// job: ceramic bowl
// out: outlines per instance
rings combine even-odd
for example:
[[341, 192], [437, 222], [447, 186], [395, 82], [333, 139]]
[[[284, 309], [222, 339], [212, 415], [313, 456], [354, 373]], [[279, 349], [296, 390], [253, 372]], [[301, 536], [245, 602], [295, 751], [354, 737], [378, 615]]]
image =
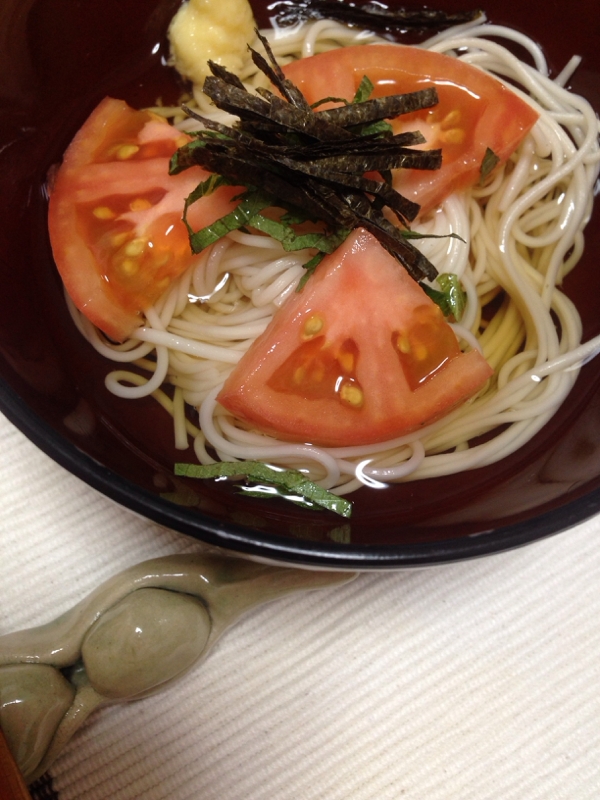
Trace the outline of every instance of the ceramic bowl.
[[[44, 187], [48, 169], [59, 160], [71, 137], [98, 101], [107, 94], [125, 99], [134, 106], [152, 105], [158, 97], [175, 100], [182, 88], [167, 65], [166, 28], [180, 0], [85, 0], [3, 0], [0, 19], [0, 410], [50, 457], [110, 498], [149, 519], [213, 545], [255, 557], [312, 567], [378, 569], [438, 563], [494, 553], [568, 528], [600, 510], [600, 358], [584, 366], [574, 390], [555, 417], [520, 451], [492, 466], [442, 478], [402, 484], [380, 491], [360, 489], [351, 522], [327, 513], [308, 512], [282, 502], [243, 498], [225, 483], [196, 483], [185, 506], [171, 502], [163, 495], [181, 488], [171, 473], [174, 460], [170, 426], [152, 400], [133, 402], [112, 397], [103, 387], [107, 364], [78, 334], [66, 309], [61, 283], [53, 263], [46, 226], [47, 199]], [[489, 20], [521, 29], [542, 43], [555, 73], [576, 53], [584, 60], [571, 85], [600, 109], [600, 57], [598, 21], [594, 0], [572, 0], [567, 17], [557, 5], [538, 6], [513, 0], [490, 0], [485, 7]], [[585, 257], [564, 286], [582, 313], [585, 339], [600, 333], [600, 269], [600, 213], [589, 225]], [[256, 12], [261, 24], [269, 17], [267, 9], [257, 3]], [[454, 11], [459, 4], [446, 0], [436, 5]]]

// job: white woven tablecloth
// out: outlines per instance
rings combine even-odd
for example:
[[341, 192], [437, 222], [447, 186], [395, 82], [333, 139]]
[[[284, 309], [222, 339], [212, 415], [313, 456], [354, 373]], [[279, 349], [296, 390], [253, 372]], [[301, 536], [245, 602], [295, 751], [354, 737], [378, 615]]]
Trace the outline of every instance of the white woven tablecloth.
[[[567, 532], [513, 552], [471, 562], [408, 572], [360, 576], [353, 584], [285, 598], [252, 612], [226, 634], [206, 662], [162, 695], [95, 713], [51, 771], [61, 800], [340, 800], [598, 800], [600, 796], [600, 517]], [[197, 543], [149, 524], [110, 502], [53, 463], [0, 415], [0, 634], [51, 620], [116, 572], [150, 557], [198, 550]]]

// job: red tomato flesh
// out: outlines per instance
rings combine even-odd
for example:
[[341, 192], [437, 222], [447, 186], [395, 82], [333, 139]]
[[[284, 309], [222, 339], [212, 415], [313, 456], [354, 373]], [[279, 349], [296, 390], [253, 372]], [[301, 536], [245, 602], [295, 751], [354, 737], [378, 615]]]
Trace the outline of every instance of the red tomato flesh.
[[[112, 340], [123, 341], [143, 322], [143, 312], [161, 296], [175, 278], [182, 274], [192, 261], [188, 234], [182, 219], [185, 197], [209, 174], [196, 166], [176, 176], [168, 175], [169, 161], [176, 148], [190, 141], [188, 137], [151, 112], [134, 110], [122, 101], [106, 97], [92, 113], [67, 149], [52, 188], [49, 207], [49, 231], [55, 262], [67, 291], [77, 307]], [[190, 222], [196, 229], [212, 223], [232, 209], [231, 199], [240, 189], [222, 187], [209, 198], [197, 202], [190, 208]]]
[[405, 196], [421, 206], [421, 216], [431, 210], [453, 192], [467, 188], [480, 180], [480, 169], [487, 148], [491, 149], [502, 163], [508, 159], [537, 120], [538, 114], [534, 109], [499, 81], [482, 70], [453, 57], [412, 46], [382, 44], [341, 48], [296, 61], [286, 66], [283, 71], [301, 90], [311, 104], [325, 97], [339, 97], [351, 101], [364, 75], [368, 76], [374, 86], [373, 96], [407, 93], [436, 86], [440, 102], [432, 108], [398, 117], [392, 124], [395, 132], [420, 130], [427, 141], [421, 148], [442, 150], [442, 168], [435, 171], [395, 170], [394, 187]]
[[360, 228], [333, 254], [325, 258], [301, 292], [293, 294], [278, 311], [267, 329], [252, 345], [225, 382], [218, 399], [224, 407], [259, 430], [285, 440], [307, 442], [322, 446], [350, 446], [381, 442], [412, 432], [439, 418], [478, 392], [493, 371], [477, 350], [462, 354], [454, 333], [439, 309], [372, 235]]

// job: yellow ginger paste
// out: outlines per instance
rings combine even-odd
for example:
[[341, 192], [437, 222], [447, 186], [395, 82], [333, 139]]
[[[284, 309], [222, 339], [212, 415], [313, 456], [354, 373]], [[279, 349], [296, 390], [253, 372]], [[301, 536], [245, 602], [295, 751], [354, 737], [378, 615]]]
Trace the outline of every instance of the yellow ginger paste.
[[256, 24], [254, 20], [251, 8], [247, 0], [189, 0], [179, 10], [171, 22], [169, 33], [173, 65], [179, 73], [201, 87], [205, 78], [209, 74], [207, 63], [209, 59], [224, 66], [234, 73], [239, 72], [246, 57], [248, 43], [253, 41]]

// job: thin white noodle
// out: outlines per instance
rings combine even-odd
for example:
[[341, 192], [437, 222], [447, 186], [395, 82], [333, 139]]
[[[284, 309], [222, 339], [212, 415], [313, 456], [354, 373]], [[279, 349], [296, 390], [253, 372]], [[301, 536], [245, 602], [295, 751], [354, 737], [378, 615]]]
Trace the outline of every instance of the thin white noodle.
[[135, 399], [152, 394], [155, 390], [159, 389], [166, 380], [169, 363], [169, 356], [168, 349], [163, 346], [157, 346], [155, 350], [156, 354], [156, 365], [155, 370], [152, 376], [145, 384], [138, 386], [126, 386], [121, 383], [114, 373], [110, 373], [106, 376], [105, 383], [107, 389], [117, 396], [129, 399]]

